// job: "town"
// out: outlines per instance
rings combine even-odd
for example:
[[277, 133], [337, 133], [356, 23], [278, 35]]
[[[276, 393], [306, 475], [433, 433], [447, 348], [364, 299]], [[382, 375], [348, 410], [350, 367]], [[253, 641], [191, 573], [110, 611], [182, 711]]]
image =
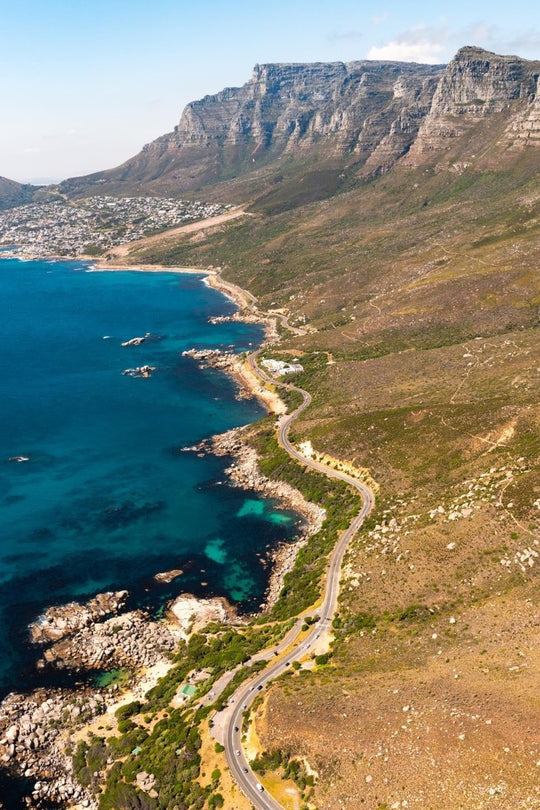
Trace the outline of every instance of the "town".
[[165, 198], [95, 196], [77, 201], [58, 200], [21, 206], [0, 213], [0, 241], [3, 256], [47, 258], [54, 256], [102, 256], [111, 248], [190, 221], [206, 218], [224, 213], [231, 206]]

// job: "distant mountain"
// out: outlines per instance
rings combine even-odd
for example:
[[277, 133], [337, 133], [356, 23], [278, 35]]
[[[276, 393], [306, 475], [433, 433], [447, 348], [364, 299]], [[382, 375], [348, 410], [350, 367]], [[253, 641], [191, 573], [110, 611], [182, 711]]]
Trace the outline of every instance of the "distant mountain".
[[13, 207], [31, 202], [38, 187], [27, 184], [22, 184], [0, 176], [0, 210], [5, 210]]
[[[175, 130], [146, 145], [140, 153], [117, 168], [62, 182], [60, 190], [75, 197], [98, 193], [203, 194], [208, 199], [215, 198], [246, 201], [268, 192], [270, 205], [297, 191], [300, 202], [329, 196], [355, 182], [386, 173], [400, 160], [414, 166], [440, 150], [444, 151], [456, 136], [493, 116], [503, 116], [507, 126], [501, 134], [508, 148], [519, 148], [539, 137], [538, 97], [537, 90], [540, 63], [509, 56], [501, 56], [473, 47], [464, 47], [447, 67], [409, 63], [365, 61], [346, 63], [285, 64], [256, 65], [251, 80], [239, 88], [230, 88], [187, 105]], [[300, 176], [305, 188], [297, 187]]]

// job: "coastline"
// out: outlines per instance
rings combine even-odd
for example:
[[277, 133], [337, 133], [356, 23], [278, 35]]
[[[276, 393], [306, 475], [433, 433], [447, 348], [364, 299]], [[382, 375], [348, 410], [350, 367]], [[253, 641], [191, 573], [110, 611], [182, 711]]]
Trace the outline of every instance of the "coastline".
[[[26, 694], [12, 693], [3, 700], [0, 721], [0, 761], [9, 767], [9, 773], [37, 779], [32, 796], [38, 801], [51, 799], [75, 802], [77, 807], [95, 807], [92, 797], [74, 779], [71, 758], [65, 750], [79, 733], [98, 723], [128, 699], [140, 697], [170, 670], [170, 653], [180, 638], [185, 638], [211, 620], [237, 623], [241, 620], [226, 600], [204, 599], [182, 594], [170, 604], [165, 623], [138, 611], [121, 612], [124, 595], [120, 592], [95, 596], [99, 609], [77, 603], [49, 608], [29, 629], [34, 645], [45, 647], [39, 668], [50, 667], [83, 671], [94, 668], [106, 670], [127, 667], [132, 671], [128, 692], [120, 696], [116, 690], [107, 690], [83, 684], [73, 689], [39, 687]], [[226, 473], [233, 485], [259, 492], [302, 514], [307, 522], [299, 538], [291, 543], [283, 543], [269, 552], [266, 562], [271, 568], [269, 584], [258, 613], [269, 609], [278, 599], [286, 573], [293, 567], [299, 551], [321, 524], [324, 513], [287, 484], [264, 478], [258, 470], [257, 453], [243, 439], [244, 426], [214, 437], [209, 442], [208, 451], [234, 458]], [[221, 278], [218, 268], [175, 268], [156, 266], [94, 266], [89, 271], [121, 271], [190, 273], [203, 276], [203, 282], [232, 300], [239, 308], [232, 318], [263, 324], [268, 344], [278, 339], [275, 320], [257, 310], [255, 297]], [[275, 391], [269, 390], [244, 360], [232, 354], [220, 368], [236, 380], [242, 395], [257, 397], [269, 412], [279, 417], [287, 408]], [[59, 721], [74, 703], [74, 709], [67, 724]], [[56, 778], [41, 780], [46, 773], [54, 773]], [[174, 607], [183, 600], [185, 609]], [[148, 654], [149, 647], [156, 648], [152, 654]]]
[[[120, 263], [110, 264], [104, 261], [97, 261], [91, 256], [82, 256], [76, 257], [82, 261], [91, 262], [90, 272], [120, 272], [124, 271], [187, 274], [203, 276], [203, 283], [218, 291], [231, 300], [242, 310], [247, 307], [251, 310], [256, 310], [257, 298], [248, 291], [231, 282], [224, 280], [222, 276], [220, 267], [171, 266], [154, 264], [140, 264], [132, 265]], [[272, 319], [260, 313], [256, 316], [253, 311], [254, 322], [260, 322], [264, 324]], [[241, 319], [248, 319], [245, 312]]]
[[257, 451], [243, 440], [243, 434], [249, 427], [239, 427], [213, 437], [208, 444], [211, 452], [217, 455], [231, 457], [233, 461], [226, 470], [230, 482], [235, 486], [251, 490], [277, 500], [288, 508], [301, 514], [306, 522], [302, 531], [293, 543], [283, 542], [269, 552], [268, 559], [272, 566], [269, 583], [264, 599], [260, 606], [260, 613], [268, 611], [278, 600], [286, 575], [294, 566], [298, 552], [308, 541], [309, 537], [320, 529], [325, 517], [325, 510], [306, 500], [302, 494], [288, 483], [267, 478], [259, 471]]

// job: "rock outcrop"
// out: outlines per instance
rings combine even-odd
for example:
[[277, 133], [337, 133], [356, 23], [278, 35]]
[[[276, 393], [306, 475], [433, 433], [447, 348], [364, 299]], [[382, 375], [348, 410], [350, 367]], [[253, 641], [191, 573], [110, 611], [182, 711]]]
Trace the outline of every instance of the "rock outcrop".
[[30, 640], [34, 643], [44, 644], [58, 641], [68, 636], [72, 636], [85, 628], [92, 628], [94, 624], [116, 614], [124, 606], [128, 596], [128, 591], [99, 593], [85, 604], [74, 602], [49, 608], [29, 626], [29, 632]]
[[[106, 702], [102, 695], [85, 690], [75, 695], [66, 690], [39, 690], [30, 695], [11, 694], [3, 701], [0, 719], [0, 762], [33, 783], [32, 792], [26, 799], [26, 806], [33, 808], [74, 806], [90, 808], [96, 808], [92, 795], [79, 784], [74, 775], [70, 756], [66, 755], [66, 739], [73, 731], [92, 718], [100, 715], [106, 710]], [[0, 802], [6, 797], [0, 796]]]
[[475, 47], [463, 47], [449, 64], [434, 93], [430, 110], [420, 126], [417, 136], [404, 162], [412, 166], [424, 157], [443, 151], [452, 140], [460, 137], [484, 119], [502, 113], [512, 114], [504, 136], [525, 141], [540, 140], [538, 89], [540, 62], [521, 59], [516, 56], [501, 56]]

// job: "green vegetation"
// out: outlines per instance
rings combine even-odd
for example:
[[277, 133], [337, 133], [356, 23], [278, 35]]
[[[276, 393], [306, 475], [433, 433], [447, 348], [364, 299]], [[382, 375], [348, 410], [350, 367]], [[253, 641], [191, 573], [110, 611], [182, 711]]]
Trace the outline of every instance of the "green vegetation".
[[275, 749], [262, 753], [250, 762], [253, 771], [263, 776], [269, 771], [279, 772], [283, 779], [290, 779], [295, 783], [299, 790], [301, 799], [305, 802], [309, 801], [312, 795], [311, 789], [315, 783], [314, 777], [306, 771], [305, 765], [290, 752], [284, 749]]
[[251, 440], [260, 455], [260, 469], [267, 477], [286, 481], [300, 491], [307, 500], [318, 504], [326, 510], [326, 516], [320, 530], [309, 538], [309, 542], [299, 551], [293, 569], [286, 576], [279, 600], [273, 607], [270, 616], [274, 619], [284, 619], [298, 614], [313, 604], [319, 596], [321, 579], [325, 569], [328, 555], [334, 546], [340, 532], [346, 529], [354, 516], [359, 510], [359, 495], [343, 482], [332, 479], [308, 469], [293, 461], [278, 444], [272, 429], [263, 423]]
[[[100, 789], [99, 810], [131, 810], [135, 808], [203, 808], [208, 801], [211, 807], [221, 807], [224, 799], [214, 792], [214, 785], [202, 789], [198, 781], [200, 770], [200, 724], [212, 710], [219, 710], [242, 681], [264, 666], [264, 661], [248, 667], [240, 667], [231, 682], [212, 706], [196, 709], [193, 699], [186, 702], [185, 707], [170, 709], [171, 700], [192, 671], [206, 670], [210, 676], [199, 684], [199, 694], [207, 693], [220, 675], [244, 663], [257, 651], [278, 641], [291, 625], [287, 623], [237, 629], [212, 625], [210, 631], [192, 635], [188, 642], [180, 645], [175, 657], [175, 666], [146, 696], [145, 701], [134, 701], [119, 708], [116, 713], [118, 735], [106, 738], [92, 736], [88, 742], [80, 742], [73, 757], [74, 771], [81, 784], [96, 791]], [[135, 787], [135, 778], [143, 770], [155, 776], [158, 800], [152, 799]], [[223, 752], [223, 747], [216, 743], [215, 752]], [[212, 782], [219, 781], [214, 771]]]
[[[491, 624], [507, 615], [515, 636], [524, 615], [521, 593], [537, 569], [516, 564], [539, 524], [532, 505], [539, 487], [538, 399], [532, 372], [537, 365], [539, 292], [535, 238], [538, 223], [537, 158], [532, 149], [487, 148], [496, 136], [479, 121], [477, 133], [451, 139], [442, 163], [397, 168], [376, 178], [360, 178], [353, 164], [341, 177], [333, 168], [302, 165], [302, 173], [284, 165], [270, 177], [266, 193], [250, 204], [253, 216], [230, 222], [215, 230], [153, 245], [130, 255], [134, 262], [222, 267], [224, 276], [257, 294], [261, 308], [283, 308], [292, 322], [313, 327], [304, 337], [283, 331], [280, 358], [299, 357], [305, 370], [293, 380], [312, 394], [312, 404], [293, 426], [297, 438], [309, 438], [317, 449], [369, 469], [382, 488], [376, 515], [369, 516], [348, 555], [331, 653], [315, 656], [313, 672], [290, 667], [280, 680], [272, 716], [290, 730], [321, 718], [339, 702], [340, 720], [363, 712], [374, 721], [348, 725], [356, 750], [375, 750], [376, 718], [402, 716], [402, 696], [434, 678], [420, 698], [436, 714], [463, 669], [474, 681], [475, 701], [482, 702], [501, 671], [507, 673], [510, 656], [476, 673], [474, 632], [468, 628], [485, 611], [485, 625], [478, 630], [484, 663], [493, 654]], [[273, 611], [243, 628], [209, 627], [180, 646], [172, 671], [139, 704], [118, 711], [118, 736], [81, 743], [72, 760], [80, 781], [100, 794], [100, 808], [221, 808], [220, 768], [212, 770], [210, 786], [200, 786], [200, 725], [212, 709], [196, 706], [222, 672], [236, 668], [234, 679], [212, 708], [223, 706], [237, 684], [257, 670], [246, 665], [251, 654], [283, 637], [291, 618], [317, 602], [328, 555], [359, 507], [358, 495], [343, 484], [298, 465], [277, 445], [271, 417], [250, 431], [265, 476], [286, 481], [327, 511], [323, 526], [300, 551]], [[307, 803], [314, 784], [299, 762], [279, 744], [257, 758], [252, 767], [295, 779]], [[301, 743], [313, 757], [336, 806], [349, 770], [339, 760], [343, 740], [338, 740], [331, 758], [307, 734]], [[210, 673], [198, 686], [197, 697], [172, 710], [171, 700], [195, 670]], [[134, 782], [141, 770], [156, 775], [157, 800], [141, 795]], [[491, 715], [503, 696], [516, 697], [498, 684], [477, 714]], [[500, 468], [504, 484], [483, 494], [481, 481], [491, 468]], [[300, 395], [292, 389], [279, 389], [290, 413], [301, 403]], [[451, 521], [448, 514], [466, 502], [472, 513]], [[429, 724], [456, 735], [441, 713]], [[372, 800], [371, 806], [385, 809], [390, 792]], [[387, 723], [376, 745], [391, 746]], [[297, 699], [298, 695], [311, 699], [311, 716]], [[351, 793], [361, 779], [355, 771], [346, 789]], [[372, 714], [367, 714], [371, 693], [377, 696]], [[474, 766], [484, 774], [486, 758]], [[457, 616], [459, 635], [449, 622]], [[513, 635], [506, 649], [517, 649]], [[527, 668], [518, 676], [526, 684]], [[389, 531], [392, 518], [400, 527]]]

